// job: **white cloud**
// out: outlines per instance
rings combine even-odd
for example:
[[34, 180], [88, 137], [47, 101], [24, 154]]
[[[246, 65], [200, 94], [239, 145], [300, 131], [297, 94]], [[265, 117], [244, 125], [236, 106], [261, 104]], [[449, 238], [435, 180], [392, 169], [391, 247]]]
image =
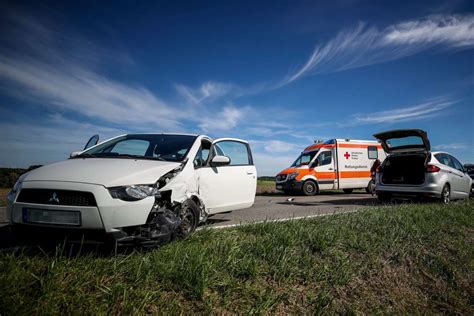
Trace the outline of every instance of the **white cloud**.
[[215, 114], [211, 115], [202, 115], [197, 119], [200, 121], [199, 126], [203, 131], [208, 132], [230, 130], [236, 127], [239, 122], [243, 117], [245, 109], [240, 109], [236, 107], [232, 106], [225, 106]]
[[152, 128], [177, 128], [180, 124], [176, 118], [176, 111], [145, 88], [128, 86], [100, 75], [89, 70], [72, 65], [66, 69], [60, 69], [46, 63], [34, 60], [23, 60], [0, 56], [0, 76], [7, 80], [15, 86], [21, 86], [25, 95], [33, 97], [38, 101], [48, 104], [54, 108], [79, 113], [89, 117], [98, 118], [107, 122], [116, 123], [148, 124]]
[[183, 97], [190, 103], [195, 105], [200, 104], [205, 101], [214, 100], [221, 97], [231, 94], [235, 94], [239, 89], [238, 87], [232, 84], [215, 82], [213, 81], [207, 81], [202, 84], [197, 88], [191, 88], [181, 84], [176, 84], [175, 87], [179, 94]]
[[286, 85], [302, 77], [322, 73], [335, 72], [385, 62], [409, 56], [435, 48], [454, 49], [465, 49], [474, 47], [474, 15], [433, 15], [422, 19], [406, 21], [392, 25], [380, 30], [375, 27], [367, 27], [363, 22], [353, 29], [340, 32], [337, 36], [326, 43], [317, 46], [304, 65], [291, 73], [279, 83], [277, 87]]
[[454, 143], [450, 144], [441, 144], [434, 146], [434, 149], [439, 150], [452, 150], [463, 149], [468, 148], [468, 145], [464, 143]]
[[453, 105], [456, 102], [447, 98], [437, 98], [415, 105], [407, 107], [403, 107], [393, 110], [381, 111], [364, 114], [358, 114], [354, 115], [354, 119], [349, 124], [355, 125], [362, 124], [385, 123], [403, 122], [424, 119], [436, 116], [442, 115], [445, 109]]

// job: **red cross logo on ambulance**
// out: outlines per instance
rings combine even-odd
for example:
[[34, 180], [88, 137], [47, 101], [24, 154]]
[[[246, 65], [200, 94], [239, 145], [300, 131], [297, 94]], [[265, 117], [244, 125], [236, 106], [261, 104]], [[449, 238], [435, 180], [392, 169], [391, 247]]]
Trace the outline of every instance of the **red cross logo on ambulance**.
[[343, 156], [347, 159], [349, 159], [350, 155], [351, 156], [347, 151]]

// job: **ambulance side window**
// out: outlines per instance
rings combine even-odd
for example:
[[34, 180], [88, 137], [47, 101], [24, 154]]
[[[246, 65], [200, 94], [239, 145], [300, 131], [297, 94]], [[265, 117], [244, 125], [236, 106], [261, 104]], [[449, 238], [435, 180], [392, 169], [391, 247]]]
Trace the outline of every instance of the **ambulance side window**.
[[378, 151], [376, 146], [368, 146], [368, 158], [371, 159], [377, 159], [378, 157]]
[[332, 152], [330, 151], [324, 151], [326, 152], [321, 152], [317, 159], [318, 161], [318, 166], [321, 166], [331, 164], [332, 160]]

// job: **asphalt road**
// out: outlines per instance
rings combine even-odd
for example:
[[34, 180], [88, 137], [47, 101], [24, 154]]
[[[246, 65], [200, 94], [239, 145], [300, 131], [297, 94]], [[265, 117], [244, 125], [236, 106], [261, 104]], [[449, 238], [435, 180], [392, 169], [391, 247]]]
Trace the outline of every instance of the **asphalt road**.
[[[377, 201], [374, 197], [361, 191], [360, 193], [347, 194], [339, 193], [323, 193], [320, 195], [311, 197], [301, 196], [270, 195], [264, 196], [257, 196], [254, 204], [251, 208], [210, 216], [206, 224], [200, 226], [220, 228], [222, 227], [233, 226], [246, 223], [277, 220], [285, 220], [295, 218], [313, 217], [338, 213], [354, 211], [362, 207], [367, 206], [376, 205]], [[5, 208], [0, 208], [0, 225], [5, 222]]]

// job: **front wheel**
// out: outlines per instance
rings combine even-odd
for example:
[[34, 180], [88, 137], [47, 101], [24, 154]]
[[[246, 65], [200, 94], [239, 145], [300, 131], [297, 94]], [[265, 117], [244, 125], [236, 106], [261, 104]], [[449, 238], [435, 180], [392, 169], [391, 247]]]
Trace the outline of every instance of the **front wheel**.
[[450, 188], [448, 184], [445, 184], [442, 190], [441, 197], [441, 202], [444, 204], [449, 204], [450, 200], [450, 196], [451, 196], [450, 192]]
[[179, 215], [180, 219], [180, 223], [177, 230], [177, 237], [182, 239], [187, 237], [192, 234], [195, 230], [199, 222], [199, 218], [200, 210], [196, 203], [192, 200], [188, 200], [182, 204]]
[[310, 180], [304, 182], [302, 189], [304, 195], [308, 196], [312, 196], [318, 193], [318, 187], [316, 183]]

